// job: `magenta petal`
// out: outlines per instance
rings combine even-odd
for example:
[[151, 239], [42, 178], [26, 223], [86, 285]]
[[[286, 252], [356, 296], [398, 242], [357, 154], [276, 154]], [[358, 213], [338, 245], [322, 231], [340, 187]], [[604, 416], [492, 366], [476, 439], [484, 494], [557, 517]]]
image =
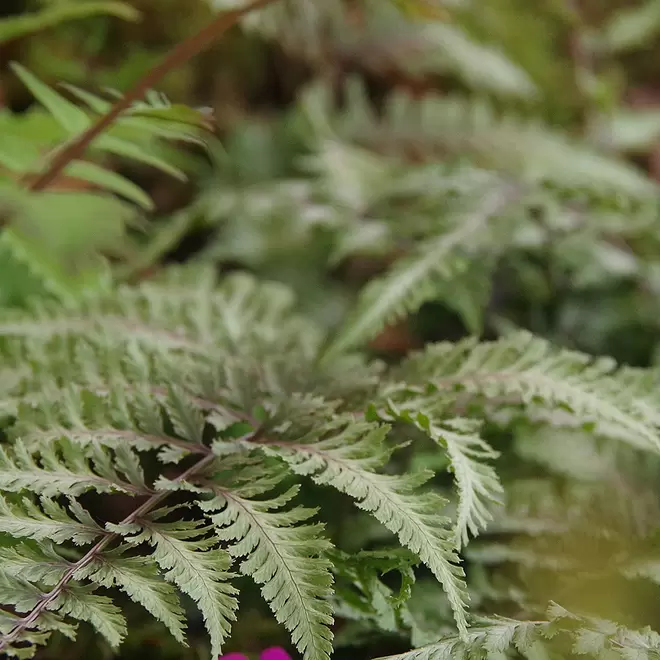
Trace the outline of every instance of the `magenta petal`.
[[249, 660], [247, 656], [243, 654], [233, 652], [228, 654], [220, 656], [217, 660]]
[[273, 647], [265, 650], [261, 653], [260, 660], [291, 660], [289, 655], [283, 648], [279, 647]]

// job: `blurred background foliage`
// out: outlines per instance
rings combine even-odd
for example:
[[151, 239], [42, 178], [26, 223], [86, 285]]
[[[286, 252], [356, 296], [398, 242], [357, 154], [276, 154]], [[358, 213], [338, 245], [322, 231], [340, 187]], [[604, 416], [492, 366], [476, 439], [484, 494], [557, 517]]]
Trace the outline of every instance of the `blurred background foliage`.
[[[655, 365], [659, 327], [660, 243], [657, 184], [660, 174], [660, 3], [656, 0], [399, 0], [283, 0], [267, 10], [249, 17], [212, 48], [168, 75], [158, 90], [174, 103], [206, 110], [214, 132], [184, 134], [182, 116], [168, 116], [179, 133], [145, 135], [138, 125], [115, 126], [116, 137], [140, 145], [143, 157], [98, 145], [104, 169], [101, 186], [113, 188], [112, 204], [60, 211], [52, 198], [27, 208], [8, 186], [0, 200], [0, 218], [18, 209], [34, 223], [0, 237], [0, 304], [21, 307], [32, 296], [70, 297], [86, 286], [148, 278], [168, 263], [192, 260], [211, 261], [224, 271], [240, 268], [289, 283], [298, 292], [302, 307], [329, 328], [351, 311], [360, 288], [440, 237], [503, 182], [516, 188], [516, 212], [525, 219], [513, 232], [497, 227], [465, 240], [466, 273], [429, 297], [411, 319], [394, 322], [370, 340], [372, 352], [392, 360], [429, 340], [456, 339], [472, 332], [492, 337], [522, 326], [562, 344], [638, 366]], [[219, 11], [240, 5], [233, 0], [4, 0], [0, 6], [0, 178], [33, 171], [16, 154], [43, 153], [68, 136], [69, 102], [109, 89], [124, 92], [180, 40], [204, 26]], [[655, 517], [655, 492], [626, 500], [634, 512], [609, 509], [607, 493], [592, 484], [610, 477], [610, 467], [594, 449], [592, 474], [565, 488], [535, 481], [540, 469], [571, 481], [559, 449], [542, 452], [542, 439], [525, 429], [526, 444], [507, 436], [492, 441], [499, 449], [510, 448], [520, 458], [500, 466], [515, 481], [508, 514], [467, 555], [477, 603], [517, 602], [517, 579], [544, 601], [554, 597], [602, 610], [610, 602], [583, 581], [557, 585], [551, 576], [558, 549], [578, 564], [587, 563], [611, 592], [621, 594], [616, 613], [620, 621], [658, 625], [657, 592], [631, 591], [609, 567], [610, 547], [588, 547], [583, 522], [567, 519], [562, 498], [571, 497], [596, 511], [589, 524], [620, 530], [615, 539], [652, 541], [632, 522]], [[423, 643], [428, 629], [437, 633], [447, 621], [443, 597], [421, 580], [411, 610], [414, 643]], [[246, 651], [281, 641], [281, 633], [256, 606], [244, 604], [232, 644]], [[204, 658], [204, 646], [183, 651], [147, 627], [128, 641], [121, 657]], [[362, 639], [359, 624], [342, 624], [337, 631], [348, 659], [406, 647], [398, 638]], [[351, 541], [356, 548], [378, 545], [378, 531], [351, 517]], [[99, 182], [87, 171], [59, 180], [58, 192], [92, 190]], [[555, 517], [558, 526], [545, 538], [532, 522]], [[45, 658], [71, 656], [64, 640], [39, 656]], [[75, 644], [80, 658], [99, 652], [91, 638]], [[39, 94], [39, 80], [59, 92], [52, 107]], [[516, 555], [497, 544], [509, 533], [520, 539]], [[432, 454], [419, 450], [409, 460], [428, 465]], [[175, 151], [169, 142], [187, 139], [186, 147]]]

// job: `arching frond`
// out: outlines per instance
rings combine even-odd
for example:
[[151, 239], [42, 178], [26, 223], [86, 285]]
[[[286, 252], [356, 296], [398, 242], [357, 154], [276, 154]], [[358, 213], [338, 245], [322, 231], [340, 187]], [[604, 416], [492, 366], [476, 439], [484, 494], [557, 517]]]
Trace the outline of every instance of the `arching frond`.
[[212, 538], [204, 538], [210, 530], [194, 522], [180, 522], [170, 523], [157, 521], [163, 515], [167, 515], [168, 511], [162, 511], [158, 514], [152, 514], [152, 519], [126, 525], [112, 526], [118, 533], [125, 534], [128, 541], [134, 544], [149, 543], [153, 548], [154, 558], [166, 578], [194, 600], [202, 614], [211, 639], [213, 655], [219, 655], [231, 623], [236, 617], [237, 603], [235, 597], [237, 590], [226, 581], [231, 577], [227, 570], [231, 563], [229, 555], [216, 547], [216, 541]]
[[469, 631], [467, 640], [462, 640], [457, 637], [448, 637], [425, 647], [396, 655], [387, 656], [387, 660], [464, 660], [506, 652], [512, 648], [521, 653], [532, 652], [537, 644], [544, 641], [551, 647], [556, 639], [560, 654], [562, 648], [577, 654], [598, 658], [608, 657], [624, 659], [631, 658], [649, 659], [657, 656], [660, 645], [660, 636], [648, 629], [643, 631], [631, 630], [608, 621], [577, 615], [552, 602], [545, 620], [531, 621], [519, 621], [500, 617], [482, 620]]
[[[487, 223], [497, 223], [517, 192], [504, 186], [479, 203], [479, 207], [471, 213], [459, 213], [453, 220], [451, 230], [426, 243], [411, 255], [397, 262], [394, 268], [382, 278], [373, 279], [362, 291], [355, 308], [326, 351], [325, 357], [329, 359], [373, 337], [386, 325], [416, 311], [427, 301], [437, 299], [452, 299], [456, 294], [456, 282], [473, 268], [469, 254], [490, 231]], [[464, 297], [461, 304], [466, 304]]]
[[51, 540], [56, 543], [71, 541], [78, 546], [93, 542], [106, 532], [74, 499], [69, 501], [69, 511], [53, 500], [43, 497], [37, 503], [26, 497], [14, 502], [2, 497], [0, 501], [0, 531], [18, 539], [25, 538], [41, 541]]
[[454, 552], [451, 535], [446, 526], [447, 519], [437, 514], [447, 504], [438, 494], [418, 490], [433, 476], [430, 472], [398, 476], [378, 473], [377, 469], [387, 460], [390, 452], [383, 443], [388, 430], [386, 426], [357, 422], [340, 417], [323, 427], [310, 430], [307, 435], [294, 442], [273, 440], [263, 450], [285, 460], [297, 474], [311, 477], [318, 484], [331, 486], [355, 500], [358, 507], [368, 512], [399, 538], [399, 542], [418, 556], [442, 584], [451, 602], [459, 630], [464, 632], [467, 625], [464, 612], [467, 600], [462, 570], [457, 564], [458, 558]]
[[484, 529], [492, 518], [490, 508], [493, 503], [500, 504], [503, 489], [497, 474], [489, 462], [500, 456], [477, 434], [480, 424], [470, 419], [436, 417], [433, 413], [433, 403], [429, 401], [425, 408], [423, 401], [412, 401], [412, 407], [407, 409], [406, 402], [400, 405], [390, 402], [386, 410], [381, 415], [384, 420], [392, 422], [400, 421], [412, 424], [430, 437], [446, 450], [459, 494], [458, 512], [456, 526], [456, 545], [459, 549], [468, 543], [469, 535], [476, 536]]
[[[329, 627], [333, 623], [332, 612], [328, 599], [332, 592], [330, 566], [325, 556], [331, 546], [321, 535], [322, 525], [307, 522], [316, 511], [302, 507], [285, 508], [299, 489], [293, 488], [282, 494], [263, 499], [256, 498], [266, 495], [278, 479], [277, 475], [264, 474], [258, 469], [245, 471], [236, 475], [218, 474], [207, 487], [213, 495], [212, 499], [200, 502], [201, 509], [210, 513], [218, 538], [231, 543], [228, 550], [231, 555], [241, 559], [240, 570], [260, 584], [263, 597], [267, 601], [276, 617], [289, 631], [296, 646], [305, 658], [317, 660], [330, 657], [332, 634]], [[285, 475], [280, 473], [279, 480]]]
[[574, 351], [558, 349], [545, 340], [526, 333], [519, 333], [498, 341], [479, 343], [472, 338], [455, 344], [440, 343], [410, 357], [403, 366], [401, 376], [405, 374], [418, 382], [428, 382], [440, 393], [462, 391], [488, 400], [494, 397], [505, 398], [525, 405], [567, 410], [578, 418], [582, 424], [594, 425], [599, 433], [620, 438], [635, 447], [655, 452], [660, 450], [655, 412], [644, 403], [644, 398], [632, 395], [626, 382], [625, 371], [619, 381], [616, 362], [608, 358], [596, 358]]
[[515, 117], [500, 116], [488, 101], [429, 93], [418, 100], [404, 91], [396, 91], [391, 94], [381, 118], [375, 118], [361, 81], [354, 79], [347, 86], [346, 95], [348, 102], [342, 111], [336, 110], [331, 91], [319, 84], [311, 87], [302, 101], [307, 115], [317, 130], [362, 144], [385, 154], [404, 154], [410, 151], [423, 154], [433, 159], [442, 154], [451, 154], [462, 157], [469, 154], [474, 164], [514, 176], [520, 182], [554, 185], [567, 191], [576, 190], [587, 191], [591, 195], [609, 198], [616, 194], [633, 200], [652, 199], [657, 195], [657, 187], [643, 173], [623, 162], [600, 153], [587, 145], [577, 143], [539, 123]]

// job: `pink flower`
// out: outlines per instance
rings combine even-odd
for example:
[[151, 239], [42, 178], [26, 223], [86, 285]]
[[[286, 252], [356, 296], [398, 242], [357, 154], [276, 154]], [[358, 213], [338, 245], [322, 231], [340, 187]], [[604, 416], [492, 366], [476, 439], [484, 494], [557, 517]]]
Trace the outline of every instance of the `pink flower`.
[[273, 647], [266, 649], [261, 653], [260, 660], [291, 660], [290, 656], [285, 650], [280, 647]]
[[[260, 660], [291, 660], [290, 656], [285, 650], [280, 647], [271, 647], [263, 651], [260, 656]], [[246, 655], [239, 653], [230, 653], [220, 657], [218, 660], [249, 660]]]

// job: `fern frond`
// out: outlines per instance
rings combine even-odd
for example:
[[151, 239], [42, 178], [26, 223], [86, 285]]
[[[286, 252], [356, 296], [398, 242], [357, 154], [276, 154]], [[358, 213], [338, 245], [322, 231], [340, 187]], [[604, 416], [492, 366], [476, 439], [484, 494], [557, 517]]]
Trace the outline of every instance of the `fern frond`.
[[54, 608], [61, 614], [90, 623], [107, 641], [113, 649], [117, 649], [125, 637], [127, 632], [126, 621], [119, 608], [115, 605], [110, 597], [95, 594], [96, 584], [88, 586], [69, 586], [66, 591], [62, 592], [54, 602]]
[[[297, 53], [312, 60], [329, 51], [339, 61], [358, 61], [361, 67], [370, 71], [397, 70], [415, 78], [432, 74], [455, 73], [468, 85], [504, 96], [526, 98], [534, 96], [535, 87], [528, 74], [496, 48], [486, 44], [479, 43], [459, 27], [447, 25], [433, 19], [445, 14], [445, 8], [431, 0], [394, 0], [390, 2], [362, 1], [349, 10], [340, 0], [329, 0], [320, 7], [311, 7], [302, 0], [292, 0], [269, 7], [266, 11], [247, 16], [243, 21], [244, 27]], [[240, 6], [238, 0], [211, 0], [214, 7], [225, 9]], [[352, 20], [351, 10], [358, 13], [362, 20]]]
[[458, 549], [467, 544], [470, 536], [476, 537], [487, 525], [493, 517], [490, 508], [492, 504], [501, 504], [503, 488], [496, 472], [488, 462], [500, 456], [477, 434], [480, 424], [475, 419], [443, 418], [434, 414], [432, 401], [425, 404], [417, 399], [411, 403], [409, 408], [405, 401], [401, 404], [389, 402], [386, 410], [379, 414], [384, 421], [392, 422], [399, 421], [411, 424], [426, 434], [446, 450], [450, 463], [450, 469], [455, 476], [459, 497], [456, 527], [456, 545]]
[[[246, 15], [241, 22], [246, 30], [254, 31], [268, 39], [276, 39], [285, 49], [304, 54], [313, 59], [320, 57], [323, 42], [322, 35], [335, 32], [344, 24], [345, 11], [341, 0], [328, 0], [322, 4], [312, 5], [296, 0], [290, 2], [278, 3], [260, 12]], [[235, 9], [241, 6], [240, 0], [209, 0], [213, 7], [223, 11]]]
[[[157, 619], [165, 624], [168, 629], [179, 642], [184, 643], [184, 613], [174, 589], [160, 578], [156, 570], [146, 557], [135, 557], [125, 556], [123, 548], [105, 552], [102, 558], [97, 558], [75, 573], [75, 580], [88, 580], [99, 586], [107, 588], [116, 586], [126, 593], [131, 599], [140, 604]], [[49, 586], [54, 586], [70, 568], [70, 563], [58, 554], [53, 547], [47, 544], [36, 546], [21, 544], [14, 547], [0, 548], [1, 572], [9, 576], [33, 583], [39, 583]]]
[[296, 474], [311, 477], [315, 483], [330, 486], [354, 499], [358, 507], [370, 513], [389, 530], [397, 536], [402, 545], [414, 552], [433, 573], [443, 586], [451, 603], [459, 630], [463, 633], [467, 627], [465, 612], [467, 596], [463, 582], [463, 570], [457, 565], [458, 559], [453, 548], [453, 540], [446, 527], [447, 519], [437, 514], [447, 502], [434, 492], [419, 492], [419, 488], [431, 478], [432, 472], [406, 475], [391, 475], [374, 472], [388, 459], [390, 452], [383, 445], [388, 427], [356, 421], [351, 416], [332, 420], [325, 428], [315, 428], [293, 442], [271, 438], [269, 444], [263, 447], [265, 453], [281, 457]]
[[56, 543], [71, 541], [77, 545], [92, 543], [107, 532], [74, 500], [68, 500], [68, 511], [54, 500], [42, 497], [38, 504], [27, 498], [23, 498], [13, 502], [1, 496], [0, 501], [0, 531], [10, 535], [14, 538], [24, 538], [40, 541], [50, 540]]
[[[50, 608], [51, 612], [89, 623], [107, 640], [111, 647], [116, 648], [126, 635], [126, 622], [120, 610], [115, 606], [110, 598], [94, 593], [97, 585], [75, 586], [71, 585], [66, 591], [61, 592], [53, 602]], [[27, 612], [34, 608], [39, 601], [43, 599], [44, 595], [39, 587], [28, 582], [20, 577], [14, 577], [7, 573], [0, 572], [0, 601], [6, 604], [12, 604], [18, 612]]]
[[99, 0], [78, 5], [70, 3], [52, 6], [37, 12], [32, 12], [15, 17], [3, 18], [0, 22], [0, 43], [19, 38], [70, 21], [100, 14], [104, 15], [115, 16], [124, 20], [135, 21], [139, 18], [139, 13], [127, 3], [114, 0]]
[[147, 557], [126, 557], [124, 548], [105, 552], [102, 557], [90, 563], [74, 575], [77, 580], [87, 579], [100, 586], [108, 588], [116, 586], [126, 593], [132, 600], [140, 604], [158, 620], [162, 622], [177, 641], [185, 645], [185, 613], [180, 604], [175, 590], [160, 578], [154, 566]]
[[[382, 631], [397, 632], [406, 625], [408, 612], [407, 606], [416, 577], [413, 569], [419, 562], [418, 558], [408, 550], [393, 548], [381, 551], [363, 551], [353, 554], [336, 551], [331, 552], [333, 571], [337, 576], [337, 594], [335, 599], [340, 617], [356, 621], [369, 621]], [[400, 588], [396, 590], [385, 584], [388, 574], [398, 571], [401, 581]]]
[[[171, 175], [185, 179], [185, 174], [162, 157], [160, 141], [164, 139], [191, 140], [198, 141], [201, 134], [199, 128], [205, 124], [206, 120], [202, 112], [196, 114], [190, 109], [186, 122], [180, 121], [180, 111], [175, 107], [174, 112], [168, 113], [161, 103], [159, 118], [149, 122], [147, 113], [144, 117], [134, 116], [136, 111], [144, 112], [144, 103], [131, 109], [93, 143], [90, 148], [92, 153], [104, 153], [129, 158], [138, 162], [155, 167]], [[69, 138], [75, 137], [89, 128], [93, 119], [84, 109], [76, 105], [45, 84], [21, 65], [15, 63], [11, 66], [22, 81], [58, 123]], [[95, 112], [100, 113], [106, 111], [110, 104], [102, 98], [69, 85], [68, 89], [81, 99]], [[76, 173], [84, 175], [87, 170], [79, 166]], [[34, 162], [29, 171], [35, 171], [40, 164]], [[93, 176], [98, 179], [101, 170], [96, 170]], [[189, 122], [194, 117], [194, 123]]]
[[608, 657], [625, 659], [636, 658], [647, 660], [657, 657], [660, 650], [660, 635], [648, 629], [639, 631], [628, 629], [605, 620], [575, 614], [552, 602], [547, 611], [547, 619], [537, 621], [519, 621], [502, 617], [484, 618], [469, 630], [466, 641], [454, 636], [446, 637], [436, 643], [398, 655], [386, 656], [387, 660], [470, 660], [476, 657], [483, 657], [506, 652], [513, 648], [522, 654], [530, 653], [536, 644], [541, 641], [550, 642], [556, 639], [562, 657], [567, 657], [567, 652], [578, 656], [587, 655], [596, 658]]
[[467, 245], [473, 247], [475, 234], [488, 231], [487, 222], [496, 222], [518, 192], [505, 187], [486, 198], [476, 212], [467, 216], [459, 215], [452, 230], [422, 245], [415, 253], [397, 262], [394, 268], [382, 278], [373, 279], [361, 293], [355, 308], [327, 349], [324, 357], [328, 359], [370, 339], [385, 326], [420, 308], [424, 302], [437, 298], [450, 298], [456, 295], [452, 279], [459, 277], [471, 268], [470, 257], [464, 254]]
[[433, 644], [401, 654], [386, 657], [391, 660], [469, 660], [474, 657], [480, 657], [487, 654], [507, 651], [509, 647], [513, 646], [522, 651], [527, 650], [531, 645], [532, 638], [540, 636], [539, 628], [548, 624], [537, 622], [524, 622], [500, 618], [471, 627], [467, 632], [467, 641], [462, 640], [459, 636], [448, 637]]
[[69, 568], [67, 561], [60, 555], [50, 543], [36, 544], [20, 543], [14, 546], [0, 548], [0, 559], [1, 563], [0, 572], [10, 578], [19, 578], [25, 582], [42, 584], [51, 587], [59, 581]]
[[517, 333], [500, 341], [479, 343], [474, 339], [465, 340], [457, 344], [443, 343], [433, 345], [409, 358], [402, 367], [400, 375], [404, 381], [429, 383], [440, 394], [455, 393], [463, 391], [486, 402], [491, 398], [508, 399], [532, 407], [543, 407], [550, 410], [567, 410], [585, 425], [595, 426], [597, 432], [620, 439], [640, 449], [658, 453], [660, 447], [655, 414], [630, 393], [625, 378], [618, 380], [616, 363], [611, 358], [596, 358], [574, 351], [558, 349], [545, 340], [526, 333]]
[[131, 544], [149, 543], [153, 548], [153, 555], [165, 578], [194, 600], [202, 614], [211, 639], [213, 655], [220, 655], [223, 642], [228, 633], [231, 622], [235, 620], [237, 590], [226, 581], [231, 577], [227, 571], [231, 562], [229, 555], [216, 547], [216, 541], [206, 535], [212, 530], [195, 522], [159, 522], [160, 518], [168, 514], [169, 510], [162, 510], [137, 523], [126, 525], [108, 525], [112, 530], [124, 535]]
[[[52, 632], [58, 632], [70, 640], [75, 639], [77, 630], [75, 625], [65, 622], [54, 614], [48, 612], [43, 614], [35, 624], [28, 630], [24, 632], [14, 645], [9, 646], [5, 651], [7, 657], [16, 658], [20, 660], [32, 658], [36, 654], [40, 647], [47, 643]], [[3, 610], [0, 614], [0, 634], [4, 635], [10, 632], [20, 619], [18, 615]]]
[[[366, 3], [364, 25], [358, 30], [349, 31], [345, 47], [347, 54], [362, 55], [357, 59], [366, 69], [383, 69], [400, 71], [413, 78], [441, 74], [454, 74], [466, 85], [476, 90], [482, 90], [502, 97], [533, 98], [538, 90], [525, 70], [507, 57], [497, 47], [480, 42], [470, 35], [456, 22], [406, 20], [388, 4], [373, 1]], [[397, 4], [406, 3], [410, 0], [400, 0]]]
[[376, 118], [367, 100], [368, 96], [358, 80], [351, 80], [346, 96], [349, 102], [341, 112], [335, 108], [330, 90], [318, 84], [309, 88], [302, 101], [304, 111], [315, 127], [324, 127], [326, 132], [375, 149], [381, 153], [403, 155], [412, 149], [433, 159], [447, 153], [460, 157], [470, 154], [473, 164], [514, 176], [519, 182], [554, 185], [568, 191], [577, 190], [608, 198], [617, 194], [627, 199], [652, 199], [657, 193], [657, 186], [636, 169], [620, 161], [599, 153], [587, 145], [578, 144], [546, 126], [514, 117], [500, 117], [488, 102], [429, 94], [418, 100], [403, 91], [392, 92], [381, 119]]
[[[0, 489], [9, 492], [31, 491], [49, 497], [64, 494], [74, 496], [79, 495], [88, 490], [95, 490], [99, 492], [120, 492], [133, 495], [150, 493], [137, 474], [128, 474], [128, 480], [122, 478], [108, 453], [100, 449], [93, 450], [91, 462], [77, 451], [73, 445], [66, 441], [42, 449], [38, 463], [22, 442], [16, 441], [11, 454], [0, 447]], [[127, 463], [121, 469], [129, 472], [134, 469], [134, 463]], [[130, 462], [131, 450], [124, 447], [124, 456]]]
[[[228, 550], [232, 556], [242, 558], [239, 570], [260, 585], [262, 594], [277, 619], [290, 632], [293, 642], [304, 657], [313, 660], [328, 658], [332, 650], [332, 634], [329, 628], [333, 623], [332, 610], [327, 600], [332, 593], [330, 565], [325, 555], [331, 546], [321, 535], [323, 525], [307, 523], [316, 510], [299, 507], [284, 509], [298, 491], [297, 486], [280, 495], [264, 499], [255, 499], [271, 490], [278, 478], [277, 474], [265, 477], [254, 471], [246, 471], [236, 476], [218, 475], [207, 486], [215, 497], [200, 502], [200, 507], [206, 512], [218, 512], [210, 515], [219, 539], [230, 543]], [[279, 480], [286, 476], [280, 472]]]
[[[293, 298], [287, 287], [274, 283], [262, 287], [253, 277], [242, 273], [226, 278], [221, 288], [213, 289], [213, 279], [193, 292], [182, 287], [174, 273], [163, 281], [149, 283], [137, 288], [123, 286], [111, 293], [86, 296], [66, 306], [48, 301], [35, 302], [29, 312], [8, 313], [0, 327], [0, 338], [7, 342], [5, 355], [15, 363], [21, 360], [21, 342], [32, 350], [40, 343], [47, 355], [62, 342], [72, 358], [80, 360], [89, 357], [84, 346], [69, 347], [64, 341], [78, 338], [105, 347], [122, 347], [125, 351], [133, 344], [158, 354], [179, 353], [202, 359], [210, 353], [263, 351], [275, 344], [285, 349], [292, 344], [313, 347], [318, 333], [314, 326], [292, 314]], [[193, 269], [198, 276], [204, 276], [204, 269]]]

